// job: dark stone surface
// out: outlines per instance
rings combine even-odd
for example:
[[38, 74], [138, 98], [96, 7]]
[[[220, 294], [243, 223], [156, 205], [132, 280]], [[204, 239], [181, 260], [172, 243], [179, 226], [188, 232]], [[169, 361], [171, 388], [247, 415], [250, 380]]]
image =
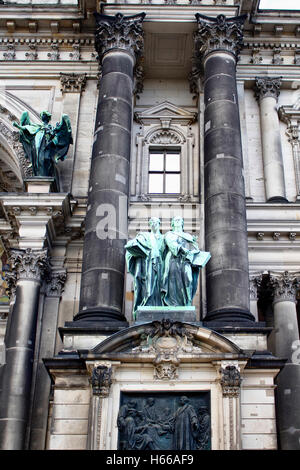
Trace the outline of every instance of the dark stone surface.
[[[124, 51], [116, 50], [103, 57], [102, 77], [100, 83], [99, 97], [95, 127], [95, 136], [92, 156], [84, 248], [80, 300], [80, 310], [73, 320], [80, 322], [94, 322], [98, 321], [127, 324], [122, 312], [123, 304], [123, 299], [125, 263], [125, 252], [124, 247], [127, 236], [127, 227], [124, 223], [127, 218], [127, 199], [129, 191], [129, 165], [131, 146], [132, 105], [133, 75], [133, 59]], [[106, 227], [104, 220], [108, 216]], [[124, 201], [120, 203], [120, 196]]]
[[206, 242], [205, 249], [211, 253], [212, 257], [206, 268], [207, 284], [207, 314], [205, 321], [253, 322], [254, 318], [249, 309], [249, 286], [246, 212], [243, 175], [242, 168], [242, 152], [235, 72], [235, 64], [230, 53], [227, 58], [223, 51], [219, 56], [216, 52], [205, 60], [205, 83], [204, 90], [206, 107], [205, 112], [204, 158], [205, 162], [205, 208]]
[[277, 417], [279, 436], [279, 440], [280, 448], [284, 450], [300, 450], [300, 364], [287, 363], [284, 367], [275, 380], [277, 387], [276, 391]]

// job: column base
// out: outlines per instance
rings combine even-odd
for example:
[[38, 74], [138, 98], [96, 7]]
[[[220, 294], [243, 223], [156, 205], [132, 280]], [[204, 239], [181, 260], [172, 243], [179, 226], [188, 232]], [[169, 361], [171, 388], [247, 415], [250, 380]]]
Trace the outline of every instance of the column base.
[[269, 198], [267, 201], [267, 203], [289, 203], [289, 202], [285, 197], [281, 196], [276, 196]]
[[229, 309], [231, 308], [221, 309], [213, 311], [207, 314], [203, 320], [207, 326], [214, 326], [214, 325], [218, 326], [244, 325], [253, 325], [255, 322], [255, 318], [249, 310], [235, 308]]
[[89, 324], [94, 323], [98, 326], [100, 324], [104, 326], [124, 326], [124, 327], [128, 326], [128, 322], [123, 314], [114, 310], [115, 309], [96, 307], [98, 308], [92, 308], [80, 311], [77, 315], [75, 315], [73, 323], [75, 324], [80, 323], [80, 324], [85, 323]]

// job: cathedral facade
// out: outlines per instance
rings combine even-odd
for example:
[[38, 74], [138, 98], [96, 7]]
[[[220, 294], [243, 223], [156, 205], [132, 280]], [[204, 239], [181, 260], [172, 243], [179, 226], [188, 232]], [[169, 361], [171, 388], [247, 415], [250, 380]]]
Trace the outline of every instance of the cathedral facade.
[[[299, 337], [300, 245], [300, 11], [262, 10], [258, 0], [0, 0], [0, 225], [2, 274], [0, 304], [0, 446], [2, 450], [295, 450], [300, 448], [300, 342]], [[126, 262], [126, 245], [140, 233], [149, 232], [149, 220], [159, 220], [159, 233], [163, 239], [171, 230], [174, 217], [183, 220], [185, 233], [211, 256], [196, 278], [192, 301], [176, 307], [146, 304], [135, 312], [136, 284]], [[45, 173], [47, 158], [52, 158], [49, 141], [59, 149], [52, 169]]]

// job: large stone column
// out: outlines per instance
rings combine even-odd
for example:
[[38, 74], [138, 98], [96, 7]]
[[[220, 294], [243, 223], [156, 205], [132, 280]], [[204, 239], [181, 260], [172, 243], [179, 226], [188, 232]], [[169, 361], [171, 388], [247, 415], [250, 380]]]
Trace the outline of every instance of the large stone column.
[[91, 321], [109, 325], [126, 325], [123, 313], [123, 300], [125, 261], [125, 252], [124, 248], [127, 238], [127, 214], [128, 206], [133, 100], [133, 72], [137, 56], [141, 55], [143, 44], [143, 35], [142, 24], [145, 14], [126, 17], [119, 13], [112, 17], [96, 13], [96, 47], [102, 72], [100, 85], [93, 146], [85, 231], [79, 314], [73, 319], [82, 322]]
[[198, 30], [195, 34], [196, 54], [201, 61], [204, 72], [204, 99], [205, 103], [204, 124], [205, 232], [206, 250], [211, 252], [212, 257], [206, 268], [207, 282], [207, 312], [206, 321], [229, 322], [247, 322], [255, 320], [249, 309], [248, 251], [244, 183], [242, 163], [242, 149], [236, 80], [236, 62], [238, 53], [242, 45], [242, 32], [245, 16], [227, 19], [222, 15], [212, 19], [197, 13]]
[[279, 119], [277, 111], [277, 100], [280, 92], [281, 78], [263, 77], [256, 77], [255, 88], [255, 94], [260, 106], [260, 119], [262, 146], [262, 151], [264, 175], [266, 198], [268, 202], [288, 202], [286, 198], [283, 164], [281, 141], [280, 134]]
[[274, 354], [278, 357], [287, 358], [287, 362], [282, 370], [277, 377], [276, 381], [277, 387], [276, 393], [277, 405], [277, 426], [279, 437], [280, 448], [284, 450], [300, 450], [300, 352], [299, 329], [297, 320], [296, 301], [297, 288], [299, 288], [300, 273], [286, 273], [271, 273], [270, 279], [270, 283], [274, 293], [273, 307], [274, 317], [274, 329], [272, 333], [272, 342], [274, 345]]
[[12, 249], [10, 263], [13, 272], [16, 276], [16, 299], [11, 314], [10, 320], [5, 339], [6, 355], [2, 381], [2, 391], [0, 403], [0, 450], [22, 450], [24, 446], [30, 399], [33, 362], [35, 345], [35, 338], [40, 288], [43, 274], [47, 267], [47, 250], [33, 250], [29, 248], [25, 250]]

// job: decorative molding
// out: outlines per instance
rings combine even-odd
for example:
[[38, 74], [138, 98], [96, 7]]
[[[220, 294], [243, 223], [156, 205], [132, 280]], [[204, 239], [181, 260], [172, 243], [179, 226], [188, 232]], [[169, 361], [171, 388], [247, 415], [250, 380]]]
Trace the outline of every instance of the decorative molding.
[[221, 366], [220, 370], [221, 378], [220, 383], [222, 387], [223, 395], [225, 397], [229, 397], [231, 398], [238, 397], [240, 393], [240, 387], [242, 379], [241, 378], [240, 371], [239, 367], [235, 364], [230, 364]]
[[[11, 130], [7, 124], [2, 120], [0, 118], [0, 133], [6, 140], [9, 145], [13, 150], [17, 157], [22, 176], [27, 177], [33, 176], [32, 168], [30, 167], [30, 163], [27, 159], [22, 145], [19, 141], [19, 135], [18, 131]], [[0, 113], [2, 113], [4, 108], [2, 106], [0, 109]], [[9, 117], [13, 115], [7, 111]]]
[[225, 15], [219, 15], [215, 18], [202, 15], [198, 13], [194, 16], [196, 16], [198, 27], [198, 31], [194, 33], [194, 37], [196, 52], [197, 56], [205, 56], [210, 53], [216, 51], [223, 51], [230, 52], [237, 60], [240, 51], [243, 46], [243, 28], [247, 15], [244, 15], [233, 18], [226, 18]]
[[268, 285], [270, 289], [272, 289], [274, 297], [273, 299], [273, 303], [284, 301], [296, 302], [297, 289], [299, 288], [300, 282], [300, 273], [292, 273], [285, 271], [284, 273], [280, 273], [270, 272]]
[[26, 59], [32, 61], [33, 61], [38, 59], [38, 55], [37, 48], [36, 44], [29, 44], [28, 46], [30, 50], [30, 52], [26, 52], [25, 55]]
[[96, 395], [101, 397], [105, 397], [109, 396], [111, 384], [112, 384], [112, 367], [104, 365], [99, 365], [93, 368], [91, 377], [89, 380], [92, 386], [93, 391], [93, 395]]
[[60, 297], [63, 291], [64, 286], [67, 276], [66, 270], [56, 271], [51, 270], [49, 274], [49, 276], [46, 280], [46, 293], [47, 297]]
[[256, 273], [252, 274], [251, 273], [249, 277], [250, 285], [250, 300], [252, 300], [257, 301], [258, 297], [258, 290], [261, 286], [262, 281], [263, 277], [263, 273], [258, 274]]
[[15, 45], [13, 44], [8, 44], [7, 47], [7, 51], [3, 53], [3, 59], [6, 61], [16, 60], [14, 59], [16, 58]]
[[80, 47], [81, 46], [77, 43], [75, 43], [72, 45], [73, 51], [69, 55], [74, 61], [78, 61], [81, 60]]
[[267, 97], [271, 97], [277, 100], [280, 93], [281, 79], [281, 77], [271, 77], [266, 76], [262, 77], [256, 77], [255, 80], [255, 85], [254, 90], [256, 99], [258, 100], [262, 100], [262, 99]]
[[162, 129], [152, 134], [148, 141], [151, 144], [163, 145], [182, 144], [182, 139], [178, 134], [171, 130], [164, 130]]
[[67, 74], [61, 73], [60, 75], [61, 89], [62, 93], [80, 93], [85, 90], [86, 83], [87, 77], [86, 79], [86, 74], [75, 74], [77, 73]]
[[60, 59], [59, 47], [58, 44], [54, 43], [51, 43], [50, 47], [51, 49], [51, 53], [50, 51], [47, 55], [50, 61], [56, 61]]
[[118, 13], [114, 16], [103, 15], [95, 12], [96, 24], [97, 24], [95, 36], [96, 36], [95, 47], [101, 64], [104, 55], [111, 50], [122, 50], [128, 52], [133, 56], [137, 58], [142, 54], [144, 42], [144, 33], [142, 27], [142, 23], [145, 17], [145, 13], [138, 14], [133, 16], [127, 16], [127, 17], [120, 13]]

